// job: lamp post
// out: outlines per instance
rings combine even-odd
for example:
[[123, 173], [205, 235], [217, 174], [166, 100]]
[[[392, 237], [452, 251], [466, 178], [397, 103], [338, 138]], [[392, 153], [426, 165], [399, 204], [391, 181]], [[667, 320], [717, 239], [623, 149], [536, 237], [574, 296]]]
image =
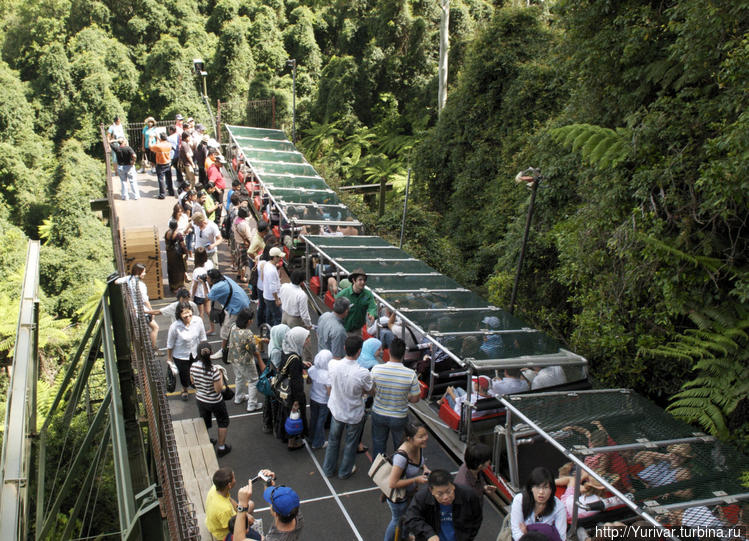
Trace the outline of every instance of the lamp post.
[[215, 136], [218, 137], [218, 127], [212, 111], [210, 105], [207, 94], [207, 73], [204, 68], [205, 68], [204, 61], [199, 58], [193, 60], [194, 68], [196, 75], [202, 79], [202, 98], [211, 118]]
[[292, 68], [292, 143], [295, 143], [296, 138], [295, 135], [295, 90], [296, 68], [296, 59], [288, 59], [286, 62], [286, 66]]
[[517, 268], [512, 291], [509, 309], [510, 314], [514, 314], [515, 305], [519, 280], [524, 259], [534, 207], [537, 190], [539, 184], [543, 178], [539, 169], [531, 167], [518, 173], [515, 178], [516, 183], [521, 183], [525, 182], [531, 191], [531, 195], [521, 247]]

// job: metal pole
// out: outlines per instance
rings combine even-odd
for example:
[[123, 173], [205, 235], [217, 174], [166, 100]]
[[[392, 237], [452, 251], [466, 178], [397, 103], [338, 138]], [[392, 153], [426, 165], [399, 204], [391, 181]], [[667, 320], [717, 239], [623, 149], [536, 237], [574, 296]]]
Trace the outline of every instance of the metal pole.
[[404, 203], [402, 221], [399, 245], [399, 249], [402, 249], [403, 243], [404, 234], [406, 217], [409, 192], [411, 173], [411, 169], [409, 166], [407, 177], [407, 183], [406, 187]]
[[386, 184], [387, 180], [384, 176], [380, 180], [379, 197], [379, 201], [378, 216], [381, 217], [384, 215], [385, 208], [385, 204]]
[[445, 105], [447, 96], [448, 62], [449, 40], [449, 22], [450, 4], [449, 0], [441, 0], [440, 44], [439, 54], [438, 89], [438, 115], [440, 115]]
[[526, 221], [518, 264], [514, 281], [508, 313], [514, 314], [514, 311], [520, 275], [525, 255], [526, 248], [534, 207], [537, 189], [542, 177], [539, 175], [534, 175], [534, 180], [531, 190], [531, 196]]
[[286, 65], [292, 67], [292, 143], [296, 143], [295, 120], [295, 91], [296, 69], [296, 59], [290, 59], [286, 61]]

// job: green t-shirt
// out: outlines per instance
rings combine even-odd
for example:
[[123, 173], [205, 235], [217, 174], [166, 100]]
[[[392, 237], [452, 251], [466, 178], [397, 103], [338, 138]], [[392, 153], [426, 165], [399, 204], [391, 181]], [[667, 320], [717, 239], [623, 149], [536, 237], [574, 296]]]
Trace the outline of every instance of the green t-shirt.
[[366, 322], [366, 316], [367, 312], [376, 318], [377, 309], [374, 297], [368, 289], [364, 288], [361, 293], [357, 294], [353, 292], [353, 285], [340, 291], [336, 297], [347, 297], [351, 302], [349, 313], [343, 321], [344, 327], [348, 332], [361, 328]]

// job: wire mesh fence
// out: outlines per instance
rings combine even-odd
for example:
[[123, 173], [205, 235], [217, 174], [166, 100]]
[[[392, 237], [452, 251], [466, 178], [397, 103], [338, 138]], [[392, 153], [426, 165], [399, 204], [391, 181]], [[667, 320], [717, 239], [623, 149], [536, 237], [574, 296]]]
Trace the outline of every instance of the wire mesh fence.
[[174, 436], [171, 413], [166, 400], [166, 388], [161, 364], [156, 358], [150, 341], [149, 328], [143, 309], [139, 289], [122, 286], [122, 290], [128, 315], [127, 321], [131, 347], [131, 356], [142, 403], [149, 430], [149, 441], [158, 478], [162, 490], [161, 501], [163, 510], [166, 517], [171, 538], [182, 540], [200, 540], [200, 533], [193, 505], [187, 495], [182, 475], [176, 442]]

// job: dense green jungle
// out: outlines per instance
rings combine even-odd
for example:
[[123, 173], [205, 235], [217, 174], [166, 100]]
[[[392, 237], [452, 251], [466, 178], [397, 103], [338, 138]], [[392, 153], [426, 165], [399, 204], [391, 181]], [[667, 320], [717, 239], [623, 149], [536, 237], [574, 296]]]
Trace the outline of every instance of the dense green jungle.
[[0, 86], [0, 303], [0, 358], [6, 365], [11, 357], [27, 238], [42, 239], [42, 413], [113, 263], [109, 229], [89, 208], [89, 200], [103, 196], [105, 179], [98, 125], [118, 115], [137, 123], [149, 115], [167, 120], [179, 112], [208, 122], [191, 59], [205, 59], [210, 100], [221, 100], [223, 121], [245, 123], [248, 100], [276, 97], [279, 124], [291, 132], [292, 77], [285, 60], [296, 59], [296, 123], [300, 149], [333, 186], [389, 181], [395, 184], [381, 218], [357, 195], [345, 199], [374, 232], [397, 241], [407, 170], [413, 173], [405, 248], [503, 307], [509, 302], [530, 193], [513, 178], [531, 165], [543, 172], [518, 297], [518, 314], [588, 359], [597, 385], [632, 387], [700, 428], [746, 447], [749, 436], [749, 266], [749, 3], [730, 0], [554, 0], [528, 6], [526, 0], [453, 0], [450, 4], [449, 99], [440, 115], [437, 110], [440, 4], [439, 0], [181, 0], [110, 2], [87, 0], [0, 0]]

